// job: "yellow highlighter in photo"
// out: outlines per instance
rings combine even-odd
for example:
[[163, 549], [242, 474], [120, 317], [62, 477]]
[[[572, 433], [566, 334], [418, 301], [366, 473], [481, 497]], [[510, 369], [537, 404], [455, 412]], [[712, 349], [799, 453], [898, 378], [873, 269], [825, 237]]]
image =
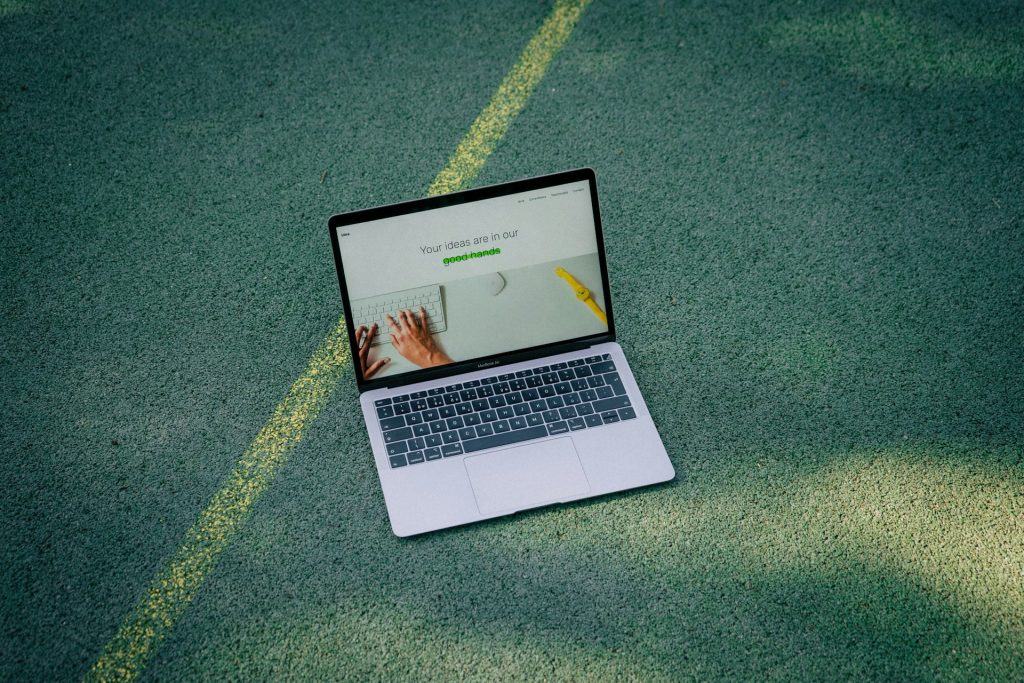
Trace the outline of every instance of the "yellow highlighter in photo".
[[577, 298], [587, 305], [588, 307], [601, 322], [607, 325], [607, 318], [605, 314], [592, 297], [589, 290], [581, 284], [567, 271], [561, 267], [556, 267], [555, 274], [565, 280], [573, 290]]

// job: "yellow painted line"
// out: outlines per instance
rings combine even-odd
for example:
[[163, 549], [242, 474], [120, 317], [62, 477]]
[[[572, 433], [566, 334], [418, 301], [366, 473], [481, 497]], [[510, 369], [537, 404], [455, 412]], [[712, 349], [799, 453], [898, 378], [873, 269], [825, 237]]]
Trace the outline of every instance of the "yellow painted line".
[[528, 44], [515, 65], [503, 80], [493, 98], [473, 123], [446, 166], [429, 187], [428, 195], [449, 193], [462, 188], [475, 177], [508, 129], [511, 123], [524, 107], [530, 95], [545, 73], [553, 57], [567, 41], [580, 17], [590, 0], [581, 0], [577, 2], [559, 2]]
[[[143, 596], [86, 675], [85, 681], [135, 681], [159, 644], [164, 640], [195, 596], [219, 557], [289, 454], [300, 441], [330, 397], [349, 364], [350, 356], [343, 317], [312, 357], [305, 371], [295, 382], [235, 466], [223, 488], [211, 500], [167, 565], [157, 573]], [[429, 187], [428, 194], [434, 195], [459, 190], [472, 181], [531, 94], [557, 52], [565, 44], [589, 0], [558, 3], [526, 47], [520, 57], [445, 166]]]

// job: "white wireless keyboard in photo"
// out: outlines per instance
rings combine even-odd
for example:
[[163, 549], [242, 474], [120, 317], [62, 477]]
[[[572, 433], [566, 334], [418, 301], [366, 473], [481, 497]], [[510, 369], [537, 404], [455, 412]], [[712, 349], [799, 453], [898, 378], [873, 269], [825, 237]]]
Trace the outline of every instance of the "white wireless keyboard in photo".
[[421, 306], [426, 310], [429, 322], [429, 330], [432, 334], [446, 331], [446, 324], [439, 283], [352, 301], [352, 309], [355, 329], [364, 324], [369, 329], [375, 322], [378, 326], [378, 334], [373, 338], [372, 346], [389, 343], [389, 327], [385, 318], [389, 315], [396, 319], [399, 310], [407, 309], [417, 313]]

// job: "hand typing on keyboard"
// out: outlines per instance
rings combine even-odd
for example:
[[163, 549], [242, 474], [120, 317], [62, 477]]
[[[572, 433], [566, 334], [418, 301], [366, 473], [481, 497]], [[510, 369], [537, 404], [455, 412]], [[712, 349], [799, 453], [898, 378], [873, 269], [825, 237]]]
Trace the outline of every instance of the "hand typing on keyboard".
[[356, 338], [361, 369], [364, 379], [369, 379], [392, 360], [388, 357], [381, 358], [371, 364], [369, 360], [369, 354], [374, 336], [377, 334], [378, 327], [375, 322], [369, 328], [365, 325], [360, 325], [356, 331]]
[[391, 341], [394, 348], [408, 360], [422, 368], [430, 367], [452, 363], [452, 359], [440, 349], [430, 332], [428, 316], [425, 309], [421, 305], [418, 317], [410, 310], [402, 309], [397, 314], [398, 320], [388, 314], [385, 319], [391, 330]]

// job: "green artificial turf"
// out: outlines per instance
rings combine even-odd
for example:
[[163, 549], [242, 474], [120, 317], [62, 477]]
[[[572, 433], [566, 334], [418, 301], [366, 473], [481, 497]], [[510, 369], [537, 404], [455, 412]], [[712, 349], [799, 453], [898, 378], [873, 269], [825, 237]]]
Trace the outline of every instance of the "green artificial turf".
[[[346, 376], [143, 673], [143, 679], [759, 679], [1024, 680], [1024, 144], [1024, 10], [1017, 2], [594, 2], [474, 184], [483, 184], [585, 165], [597, 169], [619, 335], [679, 476], [662, 486], [404, 540], [391, 536], [351, 376]], [[0, 476], [5, 485], [0, 526], [0, 680], [74, 680], [87, 671], [335, 323], [341, 307], [325, 223], [331, 213], [421, 196], [551, 8], [547, 3], [12, 2], [0, 0], [0, 308]]]

